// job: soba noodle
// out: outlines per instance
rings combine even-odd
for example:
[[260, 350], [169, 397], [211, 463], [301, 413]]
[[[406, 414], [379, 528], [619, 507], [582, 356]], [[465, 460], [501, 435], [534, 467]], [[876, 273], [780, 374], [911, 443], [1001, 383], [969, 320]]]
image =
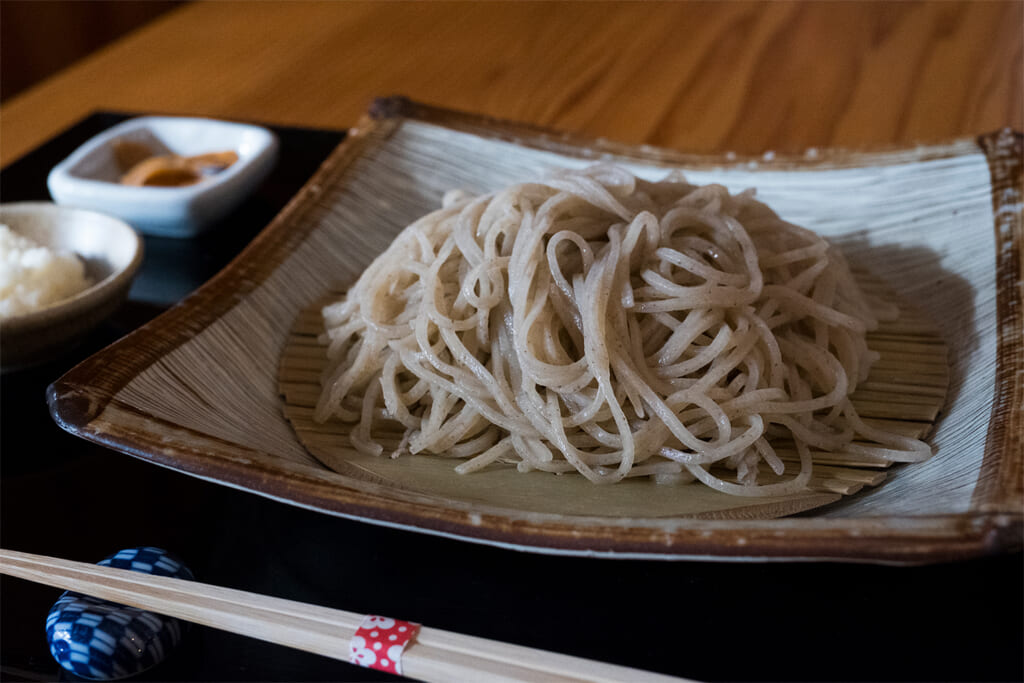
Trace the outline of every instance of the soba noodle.
[[[315, 417], [352, 423], [351, 444], [369, 454], [427, 453], [464, 460], [454, 469], [465, 474], [498, 462], [515, 464], [520, 471], [577, 472], [595, 483], [615, 483], [626, 477], [649, 476], [660, 482], [699, 481], [718, 490], [737, 495], [780, 495], [804, 489], [812, 472], [811, 450], [866, 450], [894, 461], [921, 461], [932, 454], [925, 443], [867, 426], [848, 399], [875, 359], [864, 339], [878, 324], [880, 308], [860, 291], [841, 255], [818, 235], [782, 220], [748, 191], [733, 196], [722, 185], [692, 186], [675, 174], [658, 183], [641, 180], [620, 168], [606, 165], [562, 173], [479, 197], [450, 192], [441, 208], [408, 226], [370, 266], [342, 299], [323, 308], [329, 363]], [[799, 453], [800, 469], [792, 478], [758, 484], [760, 464], [783, 476], [780, 444]]]

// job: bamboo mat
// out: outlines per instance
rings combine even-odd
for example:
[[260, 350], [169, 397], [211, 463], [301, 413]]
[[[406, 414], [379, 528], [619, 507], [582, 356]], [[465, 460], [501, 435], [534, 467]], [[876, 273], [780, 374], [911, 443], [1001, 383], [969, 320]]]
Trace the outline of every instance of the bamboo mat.
[[[338, 299], [340, 292], [334, 292], [301, 312], [291, 330], [280, 362], [278, 378], [284, 413], [304, 447], [325, 466], [348, 477], [465, 502], [476, 501], [539, 512], [636, 516], [673, 516], [707, 518], [771, 518], [819, 507], [885, 482], [890, 461], [846, 452], [813, 451], [814, 469], [807, 493], [759, 500], [725, 495], [696, 483], [679, 487], [654, 485], [643, 480], [626, 480], [612, 487], [596, 487], [577, 475], [555, 477], [542, 472], [518, 473], [512, 465], [495, 464], [481, 472], [461, 476], [453, 470], [458, 461], [434, 455], [366, 456], [351, 448], [348, 437], [355, 424], [333, 419], [319, 424], [312, 418], [327, 363], [320, 310], [325, 302]], [[932, 323], [906, 303], [900, 301], [901, 315], [868, 335], [868, 346], [881, 356], [851, 398], [859, 414], [870, 425], [922, 440], [931, 432], [945, 402], [949, 383], [948, 349]], [[800, 468], [795, 448], [775, 443], [779, 457], [787, 464], [781, 477], [762, 466], [758, 480], [764, 483], [793, 477]], [[885, 286], [860, 272], [859, 279], [865, 290], [877, 295], [885, 293]], [[398, 446], [400, 434], [390, 441], [382, 440], [386, 452]]]

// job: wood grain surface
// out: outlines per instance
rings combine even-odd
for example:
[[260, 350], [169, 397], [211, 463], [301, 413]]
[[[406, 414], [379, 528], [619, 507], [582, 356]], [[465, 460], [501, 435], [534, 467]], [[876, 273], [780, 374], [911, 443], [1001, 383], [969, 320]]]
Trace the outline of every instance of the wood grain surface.
[[[316, 127], [343, 128], [353, 125], [375, 95], [404, 94], [421, 101], [631, 143], [646, 143], [694, 152], [799, 152], [812, 147], [855, 147], [942, 141], [1010, 126], [1024, 129], [1024, 1], [1006, 2], [834, 2], [526, 3], [204, 2], [188, 4], [12, 99], [2, 110], [0, 162], [7, 164], [90, 111], [100, 109], [189, 114]], [[37, 40], [60, 40], [43, 34]]]

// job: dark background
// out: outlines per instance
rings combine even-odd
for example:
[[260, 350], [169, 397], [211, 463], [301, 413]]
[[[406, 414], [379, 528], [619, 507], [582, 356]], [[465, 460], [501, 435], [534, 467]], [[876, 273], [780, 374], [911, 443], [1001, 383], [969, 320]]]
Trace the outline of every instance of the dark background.
[[0, 101], [6, 100], [66, 66], [184, 3], [180, 0], [1, 0], [0, 5]]
[[[282, 153], [275, 171], [245, 206], [202, 237], [191, 240], [146, 238], [146, 260], [129, 303], [84, 342], [46, 365], [3, 375], [0, 385], [0, 543], [3, 547], [93, 563], [124, 547], [156, 544], [185, 560], [200, 581], [353, 611], [379, 613], [444, 629], [708, 681], [1024, 681], [1024, 555], [1014, 554], [918, 567], [822, 563], [656, 562], [557, 557], [504, 550], [334, 518], [206, 482], [105, 449], [62, 432], [51, 420], [45, 404], [45, 387], [76, 363], [165, 309], [218, 271], [279, 211], [344, 135], [339, 132], [276, 128]], [[391, 676], [195, 625], [166, 662], [135, 680], [160, 681], [332, 681], [387, 680]], [[44, 636], [44, 617], [62, 591], [7, 577], [0, 579], [0, 677], [4, 680], [74, 680], [50, 658]], [[45, 178], [49, 169], [88, 137], [123, 119], [124, 115], [99, 112], [0, 172], [2, 200], [46, 199]]]

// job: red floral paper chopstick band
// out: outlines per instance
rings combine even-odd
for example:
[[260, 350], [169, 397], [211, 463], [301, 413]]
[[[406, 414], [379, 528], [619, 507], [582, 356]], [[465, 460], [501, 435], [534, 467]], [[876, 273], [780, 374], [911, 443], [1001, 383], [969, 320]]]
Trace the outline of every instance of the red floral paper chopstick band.
[[374, 615], [366, 615], [350, 642], [350, 662], [367, 668], [371, 668], [395, 674], [402, 674], [401, 657], [405, 647], [420, 628], [420, 624]]

